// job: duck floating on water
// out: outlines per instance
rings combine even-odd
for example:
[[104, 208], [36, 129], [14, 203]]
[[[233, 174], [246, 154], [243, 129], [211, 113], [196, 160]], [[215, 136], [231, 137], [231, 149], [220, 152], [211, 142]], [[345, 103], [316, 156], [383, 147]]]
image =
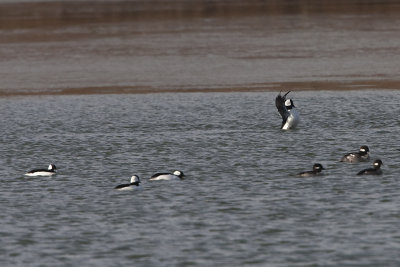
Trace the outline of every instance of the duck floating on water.
[[321, 164], [317, 163], [316, 162], [313, 166], [313, 170], [309, 171], [301, 172], [297, 174], [297, 176], [302, 177], [308, 177], [317, 176], [323, 174], [320, 172], [325, 169]]
[[56, 166], [54, 164], [50, 164], [48, 167], [48, 169], [34, 169], [24, 174], [27, 176], [51, 176], [56, 174]]
[[382, 170], [380, 169], [381, 165], [383, 165], [382, 161], [379, 159], [378, 159], [373, 162], [373, 168], [371, 168], [365, 169], [357, 173], [357, 175], [380, 175], [382, 174]]
[[347, 153], [349, 154], [344, 155], [340, 161], [343, 162], [353, 163], [362, 162], [368, 161], [370, 157], [369, 156], [369, 147], [365, 145], [364, 145], [360, 147], [359, 152]]
[[141, 189], [140, 182], [141, 184], [139, 176], [135, 175], [134, 174], [131, 178], [130, 183], [128, 184], [121, 184], [115, 187], [114, 189], [123, 191], [124, 190], [134, 190]]
[[151, 181], [162, 180], [182, 180], [185, 176], [183, 172], [177, 170], [172, 173], [157, 173], [151, 176], [149, 180]]

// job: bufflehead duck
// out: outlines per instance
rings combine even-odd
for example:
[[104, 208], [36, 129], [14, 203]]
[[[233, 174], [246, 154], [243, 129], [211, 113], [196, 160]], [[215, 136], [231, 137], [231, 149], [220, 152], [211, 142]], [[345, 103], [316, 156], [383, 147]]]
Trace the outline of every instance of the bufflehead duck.
[[277, 108], [282, 118], [282, 123], [281, 128], [282, 130], [286, 130], [294, 128], [298, 125], [300, 117], [294, 104], [292, 99], [286, 99], [286, 96], [292, 91], [288, 92], [282, 96], [281, 93], [276, 97], [275, 102]]
[[172, 173], [157, 173], [152, 176], [151, 176], [149, 180], [153, 181], [158, 180], [179, 180], [184, 179], [182, 178], [186, 176], [180, 171], [175, 171]]
[[297, 176], [304, 177], [308, 177], [320, 175], [322, 174], [321, 171], [325, 169], [321, 164], [317, 163], [313, 165], [313, 170], [311, 171], [307, 171], [298, 173]]
[[30, 171], [24, 174], [27, 176], [51, 176], [55, 174], [56, 174], [56, 166], [54, 164], [50, 164], [48, 167], [48, 169], [35, 169]]
[[369, 159], [369, 150], [368, 146], [364, 145], [360, 147], [359, 152], [349, 153], [345, 155], [344, 155], [340, 161], [343, 162], [347, 162], [352, 163], [368, 161]]
[[381, 160], [378, 159], [373, 162], [373, 168], [371, 168], [365, 169], [357, 173], [357, 175], [380, 175], [382, 174], [382, 170], [380, 168], [383, 164]]
[[140, 183], [140, 179], [139, 176], [135, 175], [133, 176], [132, 176], [129, 184], [121, 184], [115, 187], [114, 189], [121, 190], [134, 190], [141, 189]]

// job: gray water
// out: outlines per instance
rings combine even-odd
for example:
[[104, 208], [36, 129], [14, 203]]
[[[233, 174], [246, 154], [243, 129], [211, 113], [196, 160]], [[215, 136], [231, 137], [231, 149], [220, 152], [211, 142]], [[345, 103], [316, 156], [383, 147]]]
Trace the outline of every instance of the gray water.
[[[400, 129], [398, 117], [400, 96], [397, 91], [366, 91], [322, 92], [295, 92], [291, 94], [303, 118], [297, 130], [283, 132], [279, 130], [281, 120], [274, 106], [275, 93], [241, 93], [53, 96], [0, 98], [1, 127], [0, 167], [0, 244], [1, 266], [272, 266], [400, 266], [399, 153], [398, 133]], [[371, 162], [350, 165], [337, 162], [344, 153], [355, 151], [364, 143], [370, 147], [372, 159], [381, 158], [384, 164], [382, 176], [359, 177], [354, 175], [360, 170], [371, 166]], [[154, 172], [182, 170], [188, 178], [177, 182], [151, 182], [147, 180]], [[49, 163], [55, 163], [59, 172], [52, 178], [30, 178], [22, 176], [27, 170], [40, 167], [46, 168]], [[128, 182], [135, 173], [142, 178], [143, 191], [123, 192], [112, 190], [115, 185]], [[298, 178], [293, 175], [300, 171], [309, 170], [316, 161], [326, 166], [325, 176], [316, 178]]]

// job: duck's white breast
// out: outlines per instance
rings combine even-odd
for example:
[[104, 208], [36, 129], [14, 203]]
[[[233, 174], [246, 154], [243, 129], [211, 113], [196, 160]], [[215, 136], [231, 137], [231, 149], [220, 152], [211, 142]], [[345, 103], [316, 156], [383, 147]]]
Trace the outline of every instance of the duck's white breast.
[[140, 190], [141, 188], [141, 186], [129, 185], [131, 186], [128, 186], [121, 188], [116, 189], [119, 191], [125, 191]]
[[286, 122], [282, 128], [283, 130], [287, 130], [291, 128], [295, 128], [297, 125], [299, 121], [300, 116], [299, 115], [296, 109], [293, 109], [289, 111], [290, 113], [289, 117], [287, 118]]
[[32, 173], [27, 173], [24, 175], [29, 176], [51, 176], [55, 174], [55, 172], [48, 172], [44, 171], [41, 171]]
[[170, 174], [165, 174], [152, 178], [148, 179], [153, 181], [157, 180], [179, 180], [180, 178], [178, 176]]

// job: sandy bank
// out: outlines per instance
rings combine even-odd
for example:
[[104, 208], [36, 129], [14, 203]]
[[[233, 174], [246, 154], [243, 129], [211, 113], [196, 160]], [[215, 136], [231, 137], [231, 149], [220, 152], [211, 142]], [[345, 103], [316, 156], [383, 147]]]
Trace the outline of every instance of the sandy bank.
[[166, 93], [207, 93], [230, 92], [262, 92], [285, 91], [324, 91], [366, 90], [396, 90], [400, 89], [400, 80], [369, 80], [365, 81], [339, 82], [335, 81], [317, 82], [313, 81], [307, 82], [285, 82], [279, 83], [257, 84], [247, 87], [232, 87], [210, 88], [163, 88], [165, 89], [146, 87], [122, 87], [116, 86], [71, 88], [47, 91], [26, 91], [10, 92], [0, 91], [0, 97], [31, 96], [62, 95], [79, 95], [102, 94], [143, 94]]

